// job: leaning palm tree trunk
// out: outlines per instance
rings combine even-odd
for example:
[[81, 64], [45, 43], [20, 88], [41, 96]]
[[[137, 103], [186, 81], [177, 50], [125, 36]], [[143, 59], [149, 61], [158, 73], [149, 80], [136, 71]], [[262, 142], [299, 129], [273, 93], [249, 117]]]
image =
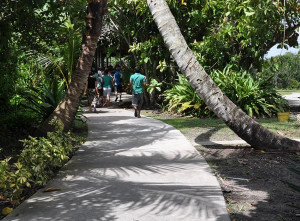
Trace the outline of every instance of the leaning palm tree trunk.
[[98, 41], [101, 31], [103, 21], [103, 17], [105, 13], [107, 2], [107, 0], [96, 0], [92, 1], [89, 1], [88, 8], [87, 20], [86, 25], [86, 32], [83, 37], [82, 46], [82, 51], [77, 63], [76, 69], [66, 94], [60, 103], [54, 111], [42, 124], [39, 128], [37, 134], [44, 134], [48, 131], [52, 130], [53, 128], [49, 123], [52, 119], [59, 121], [64, 127], [65, 131], [69, 130], [76, 115], [80, 100], [80, 97], [85, 86], [91, 67], [97, 46]]
[[240, 109], [226, 96], [223, 93], [207, 74], [203, 68], [198, 62], [193, 54], [192, 50], [188, 46], [165, 0], [147, 0], [148, 5], [153, 16], [155, 22], [163, 38], [166, 45], [182, 72], [187, 78], [189, 82], [210, 109], [220, 118], [225, 122], [227, 126], [233, 130], [236, 134], [248, 143], [255, 148], [266, 149], [300, 150], [300, 143], [296, 141], [277, 135], [268, 130], [259, 124], [247, 115]]

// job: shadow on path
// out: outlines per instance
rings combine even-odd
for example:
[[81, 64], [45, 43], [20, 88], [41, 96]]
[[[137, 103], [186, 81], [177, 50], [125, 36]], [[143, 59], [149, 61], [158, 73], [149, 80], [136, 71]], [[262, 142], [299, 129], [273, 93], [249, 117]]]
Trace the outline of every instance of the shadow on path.
[[87, 114], [89, 129], [88, 141], [83, 145], [65, 167], [61, 170], [56, 178], [48, 183], [46, 188], [51, 187], [59, 187], [62, 191], [46, 193], [39, 191], [21, 205], [9, 216], [4, 220], [101, 220], [105, 221], [124, 220], [146, 221], [165, 220], [210, 221], [214, 220], [221, 221], [228, 221], [229, 219], [221, 190], [216, 178], [212, 175], [209, 167], [205, 161], [178, 130], [159, 121], [148, 118], [134, 118], [130, 112], [119, 109], [104, 109], [102, 114], [93, 113]]

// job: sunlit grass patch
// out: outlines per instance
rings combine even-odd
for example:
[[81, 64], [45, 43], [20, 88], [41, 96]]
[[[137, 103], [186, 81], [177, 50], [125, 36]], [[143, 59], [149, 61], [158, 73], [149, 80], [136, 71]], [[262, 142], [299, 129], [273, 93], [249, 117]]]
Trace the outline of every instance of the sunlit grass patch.
[[278, 93], [282, 95], [288, 95], [294, 93], [300, 93], [300, 90], [293, 89], [291, 90], [283, 90], [279, 89], [281, 90], [277, 90]]
[[[219, 119], [211, 118], [202, 119], [196, 118], [174, 117], [169, 118], [164, 117], [160, 117], [160, 115], [149, 115], [149, 116], [162, 121], [168, 124], [173, 126], [180, 131], [185, 135], [193, 134], [194, 135], [198, 134], [199, 138], [201, 135], [201, 140], [205, 139], [214, 140], [232, 140], [239, 139], [239, 137]], [[269, 118], [267, 119], [256, 119], [260, 124], [274, 132], [288, 137], [295, 138], [300, 138], [300, 123], [295, 120], [291, 120], [284, 122], [280, 122], [275, 118]]]

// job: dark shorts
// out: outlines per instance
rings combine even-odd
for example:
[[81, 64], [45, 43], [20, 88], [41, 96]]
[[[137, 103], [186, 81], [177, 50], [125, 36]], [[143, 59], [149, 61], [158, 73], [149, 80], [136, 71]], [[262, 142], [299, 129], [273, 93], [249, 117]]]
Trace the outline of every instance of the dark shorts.
[[132, 97], [132, 105], [140, 106], [140, 108], [143, 104], [143, 95], [142, 93], [140, 94], [133, 94]]
[[116, 86], [115, 87], [115, 92], [120, 93], [122, 93], [123, 89], [122, 85], [118, 85]]

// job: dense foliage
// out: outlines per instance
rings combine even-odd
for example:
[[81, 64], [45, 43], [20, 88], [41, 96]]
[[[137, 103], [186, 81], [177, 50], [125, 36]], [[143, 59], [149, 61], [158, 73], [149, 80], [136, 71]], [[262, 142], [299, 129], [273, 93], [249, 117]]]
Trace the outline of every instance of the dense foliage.
[[[263, 75], [254, 75], [245, 71], [241, 72], [232, 70], [231, 66], [227, 66], [223, 71], [212, 71], [211, 75], [210, 75], [224, 93], [238, 106], [250, 116], [271, 116], [279, 111], [283, 110], [285, 103], [281, 97], [276, 91], [270, 77], [267, 77]], [[165, 109], [169, 111], [178, 112], [187, 115], [191, 115], [199, 117], [204, 117], [208, 115], [212, 115], [208, 108], [183, 76], [179, 74], [177, 83], [170, 89], [165, 91]]]
[[[191, 1], [183, 1], [167, 0], [170, 8], [189, 46], [193, 49], [201, 65], [209, 72], [213, 70], [223, 70], [227, 64], [231, 64], [237, 66], [242, 73], [245, 70], [251, 72], [261, 71], [264, 56], [271, 47], [278, 43], [283, 47], [298, 45], [297, 39], [298, 35], [297, 30], [300, 24], [297, 20], [300, 14], [298, 1], [258, 1], [254, 0], [248, 1], [237, 0], [221, 1], [216, 0], [210, 1], [193, 0]], [[145, 1], [127, 0], [116, 0], [110, 2], [108, 15], [106, 20], [110, 25], [110, 36], [118, 36], [116, 37], [109, 37], [114, 40], [111, 44], [118, 56], [122, 57], [121, 62], [127, 74], [132, 73], [133, 65], [140, 64], [150, 84], [152, 78], [161, 83], [174, 83], [176, 78], [178, 69], [173, 60], [167, 51], [157, 29], [154, 24], [151, 16]], [[171, 87], [168, 84], [161, 85], [162, 92], [166, 89]]]
[[[196, 0], [183, 2], [172, 0], [168, 0], [169, 6], [177, 21], [187, 41], [197, 54], [200, 63], [206, 67], [213, 67], [218, 69], [222, 69], [229, 63], [237, 64], [245, 69], [253, 68], [260, 69], [264, 54], [273, 46], [277, 43], [281, 43], [284, 46], [296, 46], [298, 34], [296, 31], [300, 24], [297, 22], [299, 15], [299, 5], [296, 0], [290, 1], [257, 1], [253, 0], [249, 1], [236, 0], [224, 1], [212, 0], [214, 1], [204, 1]], [[169, 67], [173, 64], [163, 45], [163, 43], [153, 22], [145, 1], [125, 0], [121, 1], [111, 1], [109, 17], [108, 22], [113, 23], [112, 27], [120, 37], [117, 44], [120, 49], [129, 47], [134, 56], [135, 62], [140, 62], [144, 64], [156, 64], [165, 61]], [[281, 22], [285, 19], [285, 25]]]
[[52, 81], [70, 80], [72, 72], [74, 61], [76, 62], [80, 48], [81, 35], [84, 25], [84, 16], [85, 2], [79, 2], [75, 4], [66, 3], [61, 1], [2, 1], [0, 9], [0, 66], [1, 64], [0, 82], [3, 86], [0, 90], [0, 111], [10, 110], [11, 105], [14, 105], [14, 97], [18, 95], [21, 89], [35, 87], [37, 82], [42, 88], [47, 80], [51, 85]]
[[79, 137], [75, 138], [63, 132], [59, 128], [55, 132], [49, 132], [46, 138], [43, 137], [39, 138], [30, 137], [22, 141], [24, 144], [24, 148], [16, 162], [12, 164], [9, 164], [10, 158], [0, 160], [0, 190], [4, 198], [9, 198], [12, 203], [18, 204], [26, 187], [36, 186], [35, 187], [43, 185], [53, 176], [55, 170], [63, 165], [68, 160], [71, 153], [73, 152], [75, 144], [81, 142], [82, 138]]
[[50, 115], [62, 98], [66, 89], [68, 88], [80, 52], [81, 36], [84, 29], [86, 1], [76, 1], [76, 3], [71, 3], [67, 1], [50, 1], [46, 0], [38, 1], [33, 0], [25, 1], [15, 0], [17, 1], [1, 1], [0, 6], [0, 63], [1, 67], [0, 76], [0, 123], [2, 127], [0, 134], [0, 146], [4, 149], [0, 153], [0, 159], [22, 149], [22, 144], [17, 140], [25, 138], [33, 132], [37, 125]]
[[276, 87], [282, 89], [300, 89], [300, 54], [295, 55], [290, 53], [287, 53], [286, 55], [273, 57], [269, 59], [266, 60], [263, 65], [263, 72], [271, 77]]
[[[30, 92], [32, 88], [37, 86], [42, 91], [51, 89], [54, 81], [64, 82], [66, 88], [69, 84], [79, 52], [79, 46], [84, 25], [86, 1], [50, 1], [46, 0], [38, 1], [33, 0], [27, 1], [2, 1], [0, 9], [0, 59], [2, 70], [0, 77], [0, 82], [2, 86], [0, 90], [0, 111], [4, 113], [12, 108], [17, 109], [15, 105], [25, 101], [29, 96], [22, 97], [23, 91]], [[167, 0], [170, 7], [188, 43], [194, 50], [200, 62], [210, 73], [213, 69], [221, 70], [229, 63], [236, 64], [243, 69], [260, 70], [263, 56], [275, 43], [293, 46], [297, 45], [297, 35], [296, 29], [300, 24], [296, 22], [299, 15], [299, 6], [296, 0], [288, 1], [257, 1], [253, 0], [249, 1], [202, 1], [198, 0], [188, 1]], [[115, 56], [115, 62], [121, 62], [125, 78], [128, 78], [136, 64], [140, 64], [150, 84], [152, 78], [160, 82], [175, 82], [177, 68], [165, 47], [148, 9], [146, 1], [126, 0], [115, 0], [109, 2], [108, 12], [105, 22], [106, 26], [99, 44], [108, 54]], [[170, 86], [166, 84], [162, 84], [162, 91]], [[37, 103], [41, 103], [43, 99], [39, 98]], [[36, 109], [34, 104], [30, 110]], [[35, 60], [40, 64], [33, 64]], [[281, 23], [283, 18], [286, 23]]]

